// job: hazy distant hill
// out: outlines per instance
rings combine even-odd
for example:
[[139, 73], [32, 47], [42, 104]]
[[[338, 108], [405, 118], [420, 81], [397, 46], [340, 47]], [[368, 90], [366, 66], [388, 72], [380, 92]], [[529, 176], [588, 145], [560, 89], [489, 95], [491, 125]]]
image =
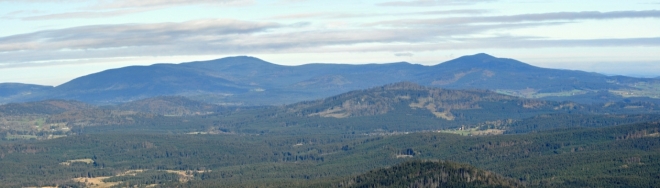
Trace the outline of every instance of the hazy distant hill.
[[0, 105], [0, 115], [49, 115], [61, 113], [68, 111], [76, 111], [92, 109], [97, 107], [81, 102], [77, 101], [57, 100], [45, 100], [47, 101], [42, 101], [22, 103], [11, 103], [3, 105]]
[[223, 109], [223, 107], [216, 105], [201, 102], [197, 101], [191, 100], [187, 98], [179, 96], [160, 96], [158, 97], [148, 98], [121, 104], [114, 107], [119, 110], [126, 111], [135, 111], [139, 112], [163, 115], [174, 115], [178, 116], [183, 115], [198, 115], [211, 113], [216, 112], [221, 109]]
[[[52, 98], [78, 100], [98, 104], [113, 104], [127, 102], [156, 96], [171, 95], [187, 96], [199, 100], [221, 104], [240, 105], [288, 104], [301, 101], [317, 99], [355, 90], [368, 88], [395, 82], [408, 81], [428, 86], [461, 89], [487, 89], [511, 95], [532, 98], [546, 98], [556, 100], [578, 100], [582, 102], [600, 102], [619, 101], [627, 97], [643, 97], [648, 96], [660, 98], [660, 94], [657, 90], [660, 85], [660, 80], [656, 79], [615, 76], [608, 76], [580, 71], [549, 69], [532, 66], [512, 59], [497, 58], [484, 53], [462, 57], [433, 66], [425, 66], [407, 63], [353, 65], [339, 64], [311, 64], [296, 66], [285, 66], [273, 64], [253, 57], [244, 56], [223, 58], [215, 60], [175, 64], [159, 64], [148, 66], [133, 66], [108, 70], [77, 78], [52, 89], [34, 90], [33, 94], [8, 98], [4, 101], [40, 100]], [[12, 89], [4, 89], [0, 88], [0, 93], [19, 93], [26, 90]], [[600, 98], [593, 95], [599, 92], [609, 93], [614, 97]]]
[[13, 83], [0, 83], [0, 104], [11, 102], [22, 102], [22, 99], [30, 98], [31, 97], [35, 97], [35, 95], [42, 94], [55, 88], [51, 86], [45, 86], [29, 84]]
[[423, 161], [410, 161], [392, 167], [370, 171], [370, 172], [354, 177], [339, 184], [339, 187], [368, 187], [372, 188], [387, 187], [409, 187], [424, 188], [447, 187], [478, 187], [482, 188], [491, 187], [524, 187], [521, 183], [512, 179], [503, 177], [494, 173], [479, 169], [469, 165], [443, 161], [439, 162]]
[[50, 97], [59, 98], [72, 99], [95, 103], [111, 103], [126, 102], [151, 97], [165, 95], [189, 95], [207, 93], [228, 94], [245, 92], [249, 90], [222, 78], [205, 75], [200, 73], [200, 70], [192, 69], [183, 66], [170, 64], [158, 64], [149, 66], [134, 66], [117, 69], [113, 69], [77, 78], [73, 80], [56, 87], [54, 91], [50, 94]]
[[615, 77], [608, 77], [602, 74], [579, 71], [553, 69], [549, 69], [537, 67], [512, 59], [494, 57], [487, 54], [477, 54], [470, 56], [465, 56], [443, 63], [433, 66], [436, 71], [434, 75], [423, 78], [427, 84], [444, 87], [457, 88], [505, 89], [523, 89], [530, 88], [544, 92], [570, 91], [574, 89], [617, 89], [625, 86], [608, 83], [609, 80], [615, 80]]

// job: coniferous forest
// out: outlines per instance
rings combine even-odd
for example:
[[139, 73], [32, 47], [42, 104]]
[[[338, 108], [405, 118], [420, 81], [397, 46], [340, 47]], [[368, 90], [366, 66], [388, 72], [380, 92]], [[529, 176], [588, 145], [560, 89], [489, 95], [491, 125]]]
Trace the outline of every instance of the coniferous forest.
[[483, 90], [454, 90], [425, 87], [409, 83], [397, 83], [369, 89], [355, 91], [328, 98], [280, 106], [260, 107], [224, 107], [196, 102], [180, 97], [163, 97], [115, 106], [98, 107], [74, 101], [47, 101], [2, 105], [2, 139], [0, 143], [0, 181], [3, 187], [309, 187], [657, 187], [660, 183], [660, 116], [655, 103], [638, 101], [606, 104], [584, 104], [519, 98]]

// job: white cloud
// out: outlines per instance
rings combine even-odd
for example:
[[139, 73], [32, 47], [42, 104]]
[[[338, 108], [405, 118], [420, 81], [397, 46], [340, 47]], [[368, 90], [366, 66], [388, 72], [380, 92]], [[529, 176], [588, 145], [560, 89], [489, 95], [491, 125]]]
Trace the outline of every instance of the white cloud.
[[401, 16], [427, 15], [453, 15], [468, 14], [472, 15], [479, 14], [483, 14], [491, 12], [490, 10], [480, 9], [457, 9], [453, 10], [449, 10], [427, 11], [409, 12], [395, 13], [357, 13], [335, 12], [315, 12], [303, 13], [291, 14], [279, 15], [267, 18], [268, 19], [280, 20], [293, 19], [312, 19], [314, 18], [331, 19], [360, 18], [369, 17]]
[[51, 30], [0, 38], [0, 53], [4, 53], [0, 63], [23, 62], [65, 59], [98, 58], [153, 56], [228, 54], [276, 53], [320, 53], [343, 52], [391, 52], [407, 55], [401, 52], [411, 52], [458, 49], [517, 48], [536, 48], [588, 46], [592, 47], [609, 46], [660, 46], [660, 38], [599, 39], [595, 40], [548, 40], [543, 38], [517, 37], [513, 36], [484, 38], [460, 37], [466, 34], [477, 33], [500, 28], [533, 27], [539, 25], [535, 23], [485, 25], [460, 25], [456, 26], [419, 29], [409, 28], [371, 29], [350, 29], [291, 31], [280, 32], [280, 28], [295, 27], [268, 22], [252, 22], [233, 20], [198, 20], [178, 23], [140, 24], [103, 25], [79, 27], [57, 30]]
[[249, 5], [255, 2], [252, 0], [116, 0], [108, 2], [102, 2], [92, 7], [95, 7], [93, 8], [108, 9], [138, 8], [163, 7], [171, 6], [184, 5], [207, 4], [214, 4], [221, 5], [234, 6]]
[[632, 18], [660, 18], [660, 11], [656, 10], [646, 10], [644, 11], [625, 11], [603, 12], [594, 11], [576, 12], [559, 12], [530, 14], [525, 14], [502, 16], [481, 16], [459, 17], [424, 19], [403, 19], [399, 20], [383, 21], [367, 24], [372, 26], [377, 25], [407, 26], [422, 25], [436, 25], [459, 24], [486, 23], [506, 23], [529, 22], [558, 21], [589, 20]]
[[[199, 5], [233, 6], [240, 6], [251, 5], [256, 2], [253, 0], [111, 0], [107, 1], [99, 0], [86, 7], [79, 7], [77, 8], [86, 11], [74, 11], [37, 15], [23, 16], [18, 13], [25, 13], [25, 11], [16, 11], [3, 16], [3, 18], [21, 19], [30, 21], [35, 20], [71, 19], [87, 19], [109, 17], [119, 16], [151, 11], [166, 8], [178, 6]], [[62, 0], [58, 1], [42, 0], [30, 0], [26, 1], [21, 1], [21, 3], [66, 3], [83, 5], [90, 2], [82, 0]], [[13, 2], [9, 0], [0, 0], [0, 2]], [[37, 11], [41, 13], [46, 11]], [[38, 12], [32, 11], [33, 14]]]
[[121, 48], [135, 46], [174, 45], [178, 42], [183, 42], [191, 40], [197, 41], [212, 42], [220, 40], [226, 40], [227, 35], [237, 35], [263, 31], [280, 26], [279, 24], [267, 22], [251, 22], [235, 20], [221, 19], [207, 19], [176, 23], [136, 24], [102, 25], [77, 27], [57, 30], [49, 30], [0, 38], [0, 52], [4, 52], [34, 50], [82, 50], [112, 48]]
[[[540, 37], [483, 35], [491, 31], [558, 25], [585, 19], [650, 18], [660, 17], [660, 11], [650, 10], [645, 11], [593, 12], [566, 12], [497, 16], [450, 17], [431, 19], [406, 19], [385, 21], [362, 25], [343, 26], [330, 29], [313, 25], [308, 22], [289, 23], [259, 22], [228, 19], [205, 19], [180, 22], [137, 24], [119, 24], [93, 25], [41, 31], [4, 37], [0, 37], [0, 64], [53, 60], [153, 56], [273, 53], [322, 53], [345, 52], [385, 52], [404, 57], [413, 53], [441, 50], [464, 49], [507, 49], [530, 48], [574, 47], [629, 46], [660, 46], [660, 38], [655, 37], [637, 38], [575, 40], [552, 40]], [[466, 9], [415, 13], [443, 14], [452, 14], [475, 10]], [[372, 27], [376, 25], [389, 27]]]
[[49, 14], [33, 16], [28, 16], [20, 18], [20, 19], [29, 21], [38, 20], [66, 19], [90, 19], [108, 17], [125, 15], [154, 10], [155, 9], [120, 9], [122, 10], [102, 11], [91, 11], [69, 12], [63, 13]]
[[412, 6], [419, 7], [438, 6], [459, 5], [465, 5], [478, 3], [496, 1], [494, 0], [414, 0], [410, 1], [391, 1], [382, 3], [378, 3], [377, 5], [382, 6]]

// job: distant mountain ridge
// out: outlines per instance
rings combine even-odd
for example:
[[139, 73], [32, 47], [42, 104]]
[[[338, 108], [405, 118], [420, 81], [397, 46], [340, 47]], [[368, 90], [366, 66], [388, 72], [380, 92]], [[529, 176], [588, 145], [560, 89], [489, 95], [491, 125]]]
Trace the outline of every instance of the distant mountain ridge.
[[[339, 64], [309, 64], [297, 66], [285, 66], [273, 64], [254, 57], [245, 56], [229, 57], [215, 60], [173, 64], [158, 64], [147, 66], [132, 66], [108, 70], [80, 77], [56, 87], [36, 86], [13, 86], [0, 83], [0, 103], [31, 101], [49, 99], [71, 99], [97, 104], [117, 104], [156, 96], [171, 95], [181, 95], [208, 102], [223, 104], [254, 105], [264, 105], [285, 104], [322, 98], [345, 92], [373, 87], [403, 81], [415, 82], [422, 85], [458, 89], [486, 89], [513, 95], [534, 98], [550, 97], [554, 100], [582, 100], [590, 102], [606, 102], [622, 100], [625, 93], [644, 93], [631, 91], [641, 90], [634, 83], [649, 83], [653, 85], [660, 85], [660, 79], [626, 77], [622, 76], [606, 76], [601, 74], [576, 71], [540, 68], [513, 59], [497, 58], [487, 54], [481, 53], [462, 57], [432, 66], [426, 66], [402, 62], [398, 63], [353, 65]], [[596, 98], [590, 95], [580, 98], [572, 95], [592, 94], [599, 91], [612, 92], [612, 96], [606, 99]], [[650, 94], [660, 97], [657, 92]]]

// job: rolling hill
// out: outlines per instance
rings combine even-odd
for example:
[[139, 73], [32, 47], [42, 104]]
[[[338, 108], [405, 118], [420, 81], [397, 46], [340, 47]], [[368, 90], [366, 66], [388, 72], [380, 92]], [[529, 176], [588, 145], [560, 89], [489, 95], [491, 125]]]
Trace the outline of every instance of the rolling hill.
[[[452, 130], [457, 133], [472, 134], [501, 134], [506, 131], [510, 133], [520, 133], [568, 127], [598, 127], [655, 120], [658, 112], [657, 104], [651, 103], [611, 103], [607, 105], [588, 105], [571, 102], [560, 102], [521, 98], [497, 93], [485, 90], [459, 90], [428, 87], [409, 82], [402, 82], [361, 90], [353, 91], [323, 99], [301, 102], [283, 106], [243, 110], [235, 112], [209, 115], [206, 119], [216, 119], [211, 127], [237, 133], [264, 134], [295, 134], [325, 132], [352, 134], [390, 134], [400, 132]], [[544, 117], [557, 117], [555, 119]]]
[[[605, 75], [580, 71], [540, 68], [513, 59], [499, 58], [482, 53], [458, 58], [432, 66], [423, 66], [404, 62], [383, 64], [348, 65], [344, 64], [309, 64], [297, 66], [285, 66], [273, 64], [254, 57], [243, 56], [222, 58], [217, 60], [172, 64], [157, 64], [149, 66], [133, 66], [108, 70], [77, 78], [53, 88], [43, 87], [16, 87], [0, 86], [0, 92], [5, 102], [52, 99], [64, 99], [77, 100], [97, 104], [117, 104], [156, 96], [171, 95], [181, 95], [208, 102], [227, 105], [276, 105], [287, 104], [326, 97], [354, 90], [363, 89], [396, 82], [409, 81], [422, 85], [458, 89], [487, 89], [510, 95], [532, 98], [544, 98], [561, 101], [566, 100], [574, 100], [587, 103], [620, 101], [626, 99], [638, 100], [634, 97], [647, 97], [660, 98], [660, 80], [656, 79]], [[18, 93], [32, 93], [29, 95], [18, 95]], [[600, 97], [604, 93], [610, 97]]]
[[405, 132], [441, 131], [470, 135], [493, 134], [515, 134], [562, 128], [587, 127], [599, 127], [658, 120], [658, 105], [651, 102], [621, 102], [595, 105], [522, 98], [498, 93], [492, 91], [471, 89], [463, 90], [428, 87], [409, 82], [400, 82], [341, 94], [322, 99], [300, 102], [288, 105], [265, 107], [231, 107], [206, 103], [179, 96], [163, 96], [148, 98], [120, 104], [99, 107], [76, 101], [52, 100], [0, 105], [0, 128], [12, 131], [32, 131], [19, 133], [25, 135], [38, 135], [45, 131], [52, 131], [43, 127], [44, 124], [69, 130], [85, 127], [87, 131], [98, 132], [113, 131], [115, 127], [103, 125], [130, 125], [120, 130], [137, 129], [141, 131], [174, 131], [188, 133], [194, 132], [201, 133], [264, 134], [285, 135], [321, 132], [343, 134], [399, 134]]
[[124, 111], [133, 111], [153, 114], [174, 116], [195, 115], [200, 115], [214, 113], [227, 108], [225, 107], [196, 101], [180, 96], [158, 96], [134, 101], [113, 106], [108, 108]]
[[11, 83], [0, 83], [0, 104], [8, 103], [13, 102], [25, 102], [26, 99], [34, 98], [38, 98], [40, 94], [45, 94], [52, 90], [55, 87], [49, 86], [35, 85], [31, 84]]
[[51, 115], [61, 113], [68, 111], [74, 111], [87, 110], [92, 109], [97, 107], [82, 102], [69, 100], [47, 100], [43, 101], [21, 103], [13, 103], [2, 105], [0, 105], [0, 115]]

